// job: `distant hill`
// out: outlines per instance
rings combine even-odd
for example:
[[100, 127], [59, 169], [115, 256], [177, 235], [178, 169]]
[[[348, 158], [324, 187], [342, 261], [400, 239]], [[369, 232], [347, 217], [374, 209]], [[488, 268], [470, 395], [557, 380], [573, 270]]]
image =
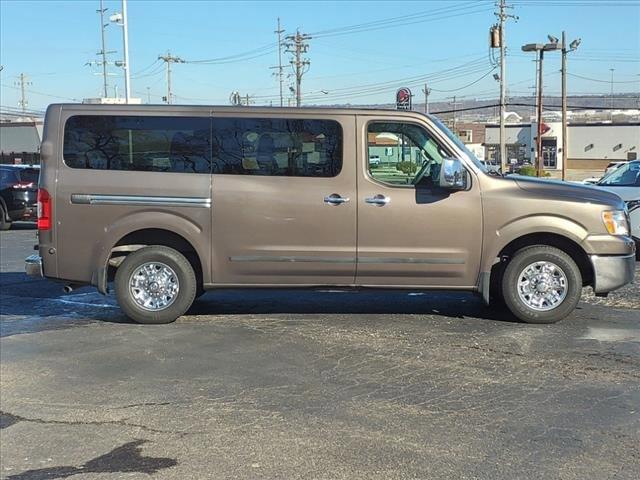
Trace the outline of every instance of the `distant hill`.
[[[588, 109], [596, 110], [609, 109], [613, 103], [613, 109], [640, 109], [640, 92], [631, 94], [620, 94], [614, 95], [613, 99], [608, 95], [591, 95], [569, 96], [567, 100], [569, 110]], [[498, 116], [498, 110], [499, 98], [486, 100], [466, 99], [456, 100], [456, 118], [460, 120], [486, 120]], [[534, 113], [535, 99], [531, 96], [515, 96], [508, 98], [508, 111], [517, 113], [528, 121], [530, 115]], [[449, 112], [455, 108], [451, 102], [429, 102], [429, 109], [430, 113]], [[558, 110], [561, 106], [561, 96], [548, 96], [543, 99], [544, 108], [550, 110]], [[346, 104], [336, 104], [331, 106], [336, 107], [395, 108], [395, 104], [390, 102], [383, 104], [360, 104], [356, 105]], [[424, 111], [424, 102], [413, 103], [413, 109], [417, 111]], [[452, 113], [439, 113], [443, 118], [452, 117]]]

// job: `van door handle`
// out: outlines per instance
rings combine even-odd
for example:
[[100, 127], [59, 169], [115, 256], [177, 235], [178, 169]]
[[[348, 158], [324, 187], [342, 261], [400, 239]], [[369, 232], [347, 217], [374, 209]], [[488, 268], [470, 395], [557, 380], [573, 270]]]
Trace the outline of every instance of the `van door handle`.
[[365, 202], [369, 204], [375, 205], [381, 207], [386, 205], [390, 202], [390, 198], [386, 196], [381, 194], [378, 194], [372, 197], [365, 198]]
[[324, 203], [335, 206], [345, 203], [349, 202], [350, 200], [349, 198], [340, 196], [340, 195], [335, 193], [324, 197]]

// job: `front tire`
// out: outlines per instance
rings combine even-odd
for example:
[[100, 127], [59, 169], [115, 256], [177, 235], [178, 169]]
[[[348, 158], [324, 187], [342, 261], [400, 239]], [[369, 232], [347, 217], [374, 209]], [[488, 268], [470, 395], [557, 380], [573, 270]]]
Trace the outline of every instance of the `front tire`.
[[580, 299], [582, 288], [582, 278], [580, 270], [575, 262], [568, 254], [557, 248], [543, 245], [538, 245], [523, 248], [516, 253], [506, 267], [502, 281], [502, 293], [506, 306], [516, 317], [525, 322], [540, 324], [555, 323], [569, 315], [575, 308]]
[[131, 319], [141, 324], [164, 324], [173, 322], [190, 308], [196, 296], [197, 284], [194, 270], [188, 260], [179, 252], [171, 248], [160, 246], [149, 246], [140, 249], [128, 255], [117, 270], [114, 283], [116, 296], [119, 304], [124, 313]]

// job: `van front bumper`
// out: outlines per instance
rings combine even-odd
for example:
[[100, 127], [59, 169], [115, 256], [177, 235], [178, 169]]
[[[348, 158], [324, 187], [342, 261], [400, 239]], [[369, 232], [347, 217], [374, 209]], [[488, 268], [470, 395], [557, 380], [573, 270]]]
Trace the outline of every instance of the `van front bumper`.
[[27, 275], [35, 277], [44, 277], [43, 272], [42, 259], [39, 255], [31, 255], [25, 259], [25, 270]]
[[633, 281], [635, 274], [635, 253], [622, 256], [614, 255], [608, 256], [590, 255], [590, 259], [593, 267], [594, 275], [594, 283], [593, 288], [596, 294], [608, 293], [621, 287]]

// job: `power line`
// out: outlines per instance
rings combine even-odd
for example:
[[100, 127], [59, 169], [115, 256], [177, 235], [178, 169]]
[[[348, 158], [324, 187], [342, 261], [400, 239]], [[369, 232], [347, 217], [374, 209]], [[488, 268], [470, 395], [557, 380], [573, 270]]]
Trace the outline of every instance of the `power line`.
[[640, 6], [640, 2], [634, 1], [625, 1], [597, 0], [590, 1], [580, 0], [567, 0], [563, 1], [541, 0], [514, 0], [514, 3], [524, 7], [531, 6], [558, 7], [601, 7], [606, 6], [607, 8], [612, 7], [635, 7]]
[[[485, 5], [477, 2], [466, 2], [453, 7], [449, 6], [393, 17], [381, 19], [374, 21], [323, 30], [310, 33], [316, 38], [322, 38], [352, 34], [391, 28], [435, 21], [443, 19], [489, 11], [486, 7], [487, 2], [483, 2]], [[485, 7], [480, 9], [477, 7]]]
[[157, 65], [160, 60], [159, 59], [155, 59], [153, 62], [140, 70], [132, 74], [132, 77], [137, 77], [141, 75], [142, 75], [143, 72], [145, 72], [153, 67]]
[[467, 74], [474, 70], [480, 68], [484, 71], [486, 68], [486, 60], [481, 56], [480, 58], [463, 64], [438, 71], [429, 74], [425, 74], [386, 81], [340, 88], [333, 90], [342, 92], [353, 91], [361, 91], [368, 88], [379, 89], [386, 86], [390, 87], [394, 87], [401, 83], [422, 83], [425, 81], [430, 81], [434, 82], [441, 78], [448, 79], [450, 73], [457, 77], [460, 74]]
[[497, 67], [495, 67], [490, 70], [477, 79], [463, 86], [458, 88], [445, 90], [439, 89], [431, 89], [435, 92], [446, 93], [458, 91], [465, 89], [475, 84], [476, 84], [485, 78], [494, 71]]
[[[489, 109], [497, 107], [501, 104], [496, 103], [494, 104], [462, 108], [457, 108], [446, 110], [441, 110], [430, 113], [436, 115], [469, 111]], [[601, 106], [573, 106], [569, 105], [568, 108], [575, 110], [611, 110], [611, 107]], [[516, 103], [508, 103], [507, 106], [513, 106], [532, 107], [536, 104]], [[561, 108], [561, 106], [547, 105], [542, 109], [549, 111], [556, 111]], [[636, 110], [632, 108], [615, 108], [615, 110]]]
[[625, 81], [617, 81], [598, 79], [592, 78], [577, 74], [569, 73], [567, 73], [567, 75], [578, 78], [590, 81], [609, 84], [613, 83], [618, 84], [640, 84], [640, 76], [637, 80]]
[[244, 52], [232, 55], [208, 59], [188, 60], [183, 63], [209, 65], [224, 64], [245, 61], [266, 56], [273, 53], [278, 45], [277, 43], [272, 43]]
[[[68, 100], [76, 102], [80, 101], [77, 98], [67, 97], [56, 95], [41, 92], [28, 89], [25, 89], [25, 92], [36, 95], [48, 97], [57, 99]], [[0, 85], [4, 87], [16, 90], [20, 90], [20, 88], [19, 87], [3, 84]]]
[[[381, 92], [386, 89], [394, 89], [401, 84], [409, 87], [422, 86], [425, 81], [435, 83], [465, 77], [478, 73], [486, 73], [486, 60], [482, 58], [479, 60], [472, 61], [461, 65], [425, 75], [392, 80], [384, 82], [346, 87], [334, 90], [328, 94], [318, 95], [311, 95], [306, 98], [310, 100], [335, 100], [343, 98], [354, 98], [370, 96]], [[272, 96], [260, 96], [256, 98], [266, 99], [273, 98]]]

